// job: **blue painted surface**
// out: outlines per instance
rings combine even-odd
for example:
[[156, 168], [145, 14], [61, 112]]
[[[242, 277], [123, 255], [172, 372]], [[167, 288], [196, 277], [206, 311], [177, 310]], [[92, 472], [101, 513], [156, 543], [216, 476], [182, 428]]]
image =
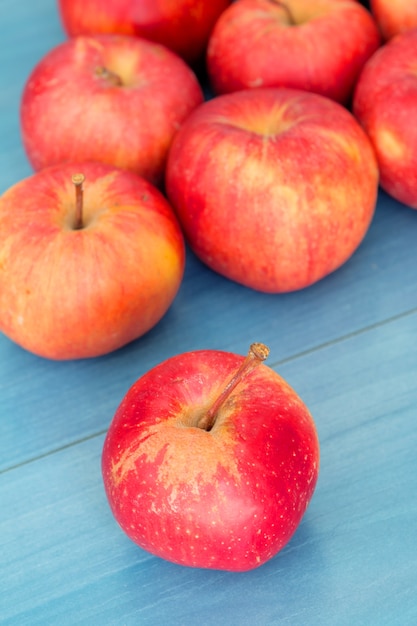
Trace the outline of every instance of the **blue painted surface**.
[[[169, 313], [148, 335], [119, 351], [100, 359], [58, 364], [34, 357], [0, 335], [0, 619], [2, 624], [199, 625], [261, 626], [280, 625], [409, 625], [417, 623], [417, 267], [416, 263], [417, 213], [396, 203], [381, 191], [375, 218], [362, 246], [344, 267], [308, 290], [276, 297], [253, 292], [212, 273], [188, 252], [185, 281]], [[118, 528], [107, 506], [100, 475], [100, 455], [106, 429], [121, 398], [135, 379], [155, 364], [176, 353], [198, 348], [218, 348], [244, 354], [250, 341], [263, 341], [271, 347], [270, 365], [279, 371], [305, 400], [315, 418], [321, 443], [321, 472], [315, 496], [294, 538], [278, 556], [257, 570], [243, 574], [190, 570], [156, 559], [132, 544]], [[2, 0], [0, 59], [2, 86], [0, 93], [0, 193], [31, 172], [19, 140], [18, 109], [21, 90], [30, 70], [47, 50], [64, 39], [54, 0], [19, 3]]]

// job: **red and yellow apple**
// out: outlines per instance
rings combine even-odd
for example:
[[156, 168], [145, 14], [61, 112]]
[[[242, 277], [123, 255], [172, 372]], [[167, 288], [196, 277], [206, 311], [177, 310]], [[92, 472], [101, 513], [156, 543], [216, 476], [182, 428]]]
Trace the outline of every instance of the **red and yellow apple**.
[[218, 19], [210, 37], [207, 53], [207, 67], [211, 84], [217, 95], [247, 88], [282, 86], [303, 89], [324, 95], [344, 104], [348, 103], [357, 77], [364, 63], [380, 45], [380, 36], [376, 25], [369, 11], [355, 0], [239, 0], [230, 5]]
[[389, 40], [398, 34], [402, 33], [411, 29], [417, 27], [417, 2], [414, 0], [370, 0], [369, 2], [371, 11], [385, 41]]
[[294, 390], [273, 370], [262, 363], [269, 352], [264, 344], [253, 344], [246, 359], [236, 354], [213, 350], [193, 351], [170, 358], [149, 371], [132, 386], [122, 401], [110, 425], [103, 448], [102, 465], [104, 485], [111, 509], [119, 525], [135, 543], [153, 554], [181, 565], [233, 571], [246, 571], [262, 565], [286, 545], [296, 530], [313, 495], [319, 471], [319, 441], [311, 414]]
[[99, 356], [119, 348], [144, 334], [160, 320], [169, 308], [180, 286], [184, 269], [184, 242], [177, 220], [165, 197], [148, 182], [133, 173], [94, 163], [79, 163], [47, 168], [17, 183], [0, 197], [0, 331], [24, 348], [40, 356], [53, 359], [75, 359]]
[[21, 105], [21, 123], [23, 143], [29, 159], [35, 170], [59, 163], [81, 160], [94, 160], [133, 171], [158, 185], [163, 177], [167, 153], [173, 137], [182, 123], [192, 110], [203, 101], [203, 93], [195, 75], [183, 60], [163, 46], [141, 39], [127, 36], [103, 35], [94, 37], [76, 37], [57, 46], [48, 52], [32, 71], [24, 88]]
[[63, 25], [68, 35], [72, 36], [111, 33], [139, 36], [163, 44], [185, 59], [189, 64], [194, 64], [203, 57], [211, 30], [217, 18], [230, 3], [230, 0], [157, 0], [105, 0], [59, 0], [58, 5]]
[[378, 172], [376, 160], [369, 138], [351, 113], [341, 105], [325, 97], [304, 91], [281, 88], [259, 89], [222, 95], [204, 103], [192, 113], [174, 139], [169, 155], [166, 173], [166, 193], [178, 216], [190, 245], [199, 258], [215, 271], [237, 282], [257, 290], [274, 293], [297, 290], [309, 286], [335, 270], [348, 260], [362, 241], [373, 217], [378, 191]]
[[377, 51], [364, 67], [356, 87], [353, 102], [353, 111], [369, 136], [377, 157], [380, 173], [380, 186], [395, 199], [417, 210], [417, 128], [414, 122], [417, 109], [417, 28], [396, 36]]

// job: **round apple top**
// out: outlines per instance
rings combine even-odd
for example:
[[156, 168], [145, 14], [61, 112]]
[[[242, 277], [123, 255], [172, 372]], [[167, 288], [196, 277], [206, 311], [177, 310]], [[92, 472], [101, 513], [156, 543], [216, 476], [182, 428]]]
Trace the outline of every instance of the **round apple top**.
[[181, 284], [185, 260], [184, 241], [178, 222], [169, 204], [160, 192], [148, 182], [133, 173], [98, 163], [78, 163], [47, 168], [11, 187], [0, 199], [0, 330], [24, 348], [40, 356], [56, 359], [72, 359], [98, 356], [112, 351], [141, 336], [158, 322], [170, 306]]
[[319, 469], [319, 444], [314, 422], [307, 408], [295, 392], [274, 370], [262, 363], [269, 353], [264, 344], [253, 344], [246, 358], [228, 352], [204, 350], [180, 354], [160, 364], [145, 374], [132, 386], [121, 403], [108, 430], [102, 453], [103, 479], [108, 499], [115, 518], [129, 537], [142, 548], [158, 556], [182, 565], [234, 571], [245, 571], [259, 566], [271, 558], [290, 540], [301, 520], [314, 492]]
[[96, 161], [133, 171], [158, 186], [162, 182], [167, 154], [173, 137], [188, 114], [203, 101], [203, 92], [194, 73], [180, 57], [161, 45], [134, 37], [111, 35], [75, 37], [56, 46], [43, 57], [30, 74], [23, 90], [20, 114], [23, 145], [34, 170], [65, 162]]
[[347, 105], [355, 83], [363, 65], [379, 47], [381, 39], [376, 23], [366, 8], [356, 0], [240, 0], [232, 3], [220, 16], [211, 33], [207, 49], [207, 71], [213, 90], [218, 94], [262, 87], [286, 87], [297, 88], [320, 94]]
[[179, 219], [188, 242], [197, 256], [213, 270], [248, 287], [271, 293], [291, 291], [308, 287], [340, 267], [352, 256], [366, 235], [374, 214], [378, 192], [378, 167], [370, 140], [358, 121], [346, 108], [328, 98], [301, 90], [282, 88], [259, 88], [244, 90], [210, 99], [193, 111], [176, 134], [169, 153], [166, 171], [166, 193]]

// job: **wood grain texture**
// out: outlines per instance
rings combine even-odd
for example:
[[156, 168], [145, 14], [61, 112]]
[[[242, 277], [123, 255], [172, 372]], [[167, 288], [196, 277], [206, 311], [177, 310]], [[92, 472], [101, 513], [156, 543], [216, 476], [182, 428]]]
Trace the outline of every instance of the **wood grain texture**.
[[129, 541], [114, 522], [107, 505], [101, 482], [100, 462], [103, 434], [76, 444], [0, 475], [0, 535], [2, 539], [1, 615], [20, 624], [55, 623], [87, 623], [94, 618], [101, 624], [220, 624], [376, 624], [413, 623], [416, 612], [417, 559], [415, 477], [417, 472], [415, 410], [417, 402], [417, 357], [408, 348], [416, 337], [417, 313], [321, 348], [284, 364], [278, 370], [300, 392], [315, 417], [321, 442], [321, 473], [316, 493], [309, 509], [293, 540], [276, 558], [257, 570], [239, 575], [182, 568], [150, 556]]
[[[104, 358], [56, 364], [29, 354], [0, 334], [0, 623], [32, 626], [36, 624], [164, 625], [293, 626], [374, 626], [417, 623], [417, 481], [417, 353], [417, 266], [415, 262], [417, 213], [380, 193], [375, 218], [361, 247], [344, 267], [306, 291], [278, 296], [257, 293], [222, 278], [205, 267], [188, 250], [185, 280], [173, 305], [162, 321], [143, 338]], [[150, 556], [132, 544], [116, 525], [105, 500], [100, 471], [100, 454], [105, 433], [116, 408], [129, 386], [153, 365], [179, 352], [204, 348], [224, 349], [245, 354], [251, 341], [263, 341], [271, 347], [269, 362], [300, 394], [316, 419], [321, 445], [321, 472], [314, 499], [293, 540], [277, 557], [254, 572], [232, 574], [182, 568]], [[0, 95], [0, 193], [31, 172], [20, 142], [18, 114], [20, 93], [30, 71], [42, 54], [64, 39], [54, 0], [19, 3], [3, 0], [0, 9], [2, 88]]]

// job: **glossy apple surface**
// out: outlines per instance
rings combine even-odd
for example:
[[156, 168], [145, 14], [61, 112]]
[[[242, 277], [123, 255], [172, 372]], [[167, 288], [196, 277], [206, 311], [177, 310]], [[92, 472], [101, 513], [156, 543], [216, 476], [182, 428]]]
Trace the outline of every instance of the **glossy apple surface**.
[[[131, 173], [100, 164], [85, 163], [48, 168], [21, 181], [6, 191], [0, 199], [0, 330], [19, 345], [37, 355], [53, 359], [73, 359], [99, 356], [114, 350], [141, 336], [157, 323], [169, 308], [180, 286], [184, 268], [184, 246], [181, 231], [171, 208], [161, 193], [146, 181]], [[72, 176], [80, 172], [85, 175], [82, 225], [76, 226], [75, 219], [77, 202]]]
[[315, 425], [307, 408], [292, 388], [274, 371], [263, 363], [243, 377], [215, 411], [209, 427], [205, 417], [244, 361], [240, 355], [214, 350], [203, 350], [178, 355], [160, 364], [140, 378], [124, 397], [110, 425], [103, 448], [102, 467], [105, 489], [114, 516], [127, 535], [142, 548], [158, 556], [182, 565], [234, 571], [245, 571], [259, 566], [275, 555], [292, 537], [313, 495], [319, 471], [319, 444]]
[[58, 4], [64, 28], [70, 36], [83, 35], [92, 35], [100, 33], [115, 33], [139, 36], [163, 44], [181, 56], [189, 63], [193, 64], [203, 56], [211, 30], [216, 20], [223, 10], [230, 4], [230, 0], [157, 0], [105, 0], [59, 0]]
[[182, 59], [162, 46], [134, 37], [111, 35], [80, 37], [71, 39], [50, 50], [33, 70], [26, 83], [21, 101], [21, 123], [23, 143], [32, 166], [38, 170], [50, 165], [80, 160], [93, 160], [131, 170], [158, 185], [163, 176], [167, 153], [173, 137], [188, 114], [203, 101], [203, 93], [195, 75]]
[[414, 0], [369, 0], [371, 11], [385, 41], [389, 40], [398, 34], [402, 33], [411, 29], [417, 27], [417, 2]]
[[368, 10], [355, 0], [252, 0], [238, 0], [225, 10], [217, 21], [210, 37], [207, 53], [207, 65], [210, 81], [215, 92], [221, 94], [248, 88], [282, 86], [303, 89], [324, 95], [344, 104], [348, 103], [357, 77], [364, 63], [380, 45], [380, 36], [375, 23]]
[[397, 200], [415, 209], [417, 208], [417, 127], [414, 121], [417, 109], [417, 28], [395, 37], [377, 51], [363, 69], [356, 88], [353, 104], [353, 111], [368, 134], [376, 152], [380, 171], [380, 184], [385, 191]]
[[175, 138], [169, 156], [166, 174], [166, 191], [191, 246], [199, 258], [216, 272], [254, 289], [273, 293], [296, 290], [309, 286], [335, 270], [348, 260], [364, 238], [374, 213], [378, 188], [378, 173], [376, 161], [369, 139], [353, 115], [338, 103], [318, 95], [298, 90], [272, 88], [241, 91], [221, 96], [205, 103], [193, 112]]

